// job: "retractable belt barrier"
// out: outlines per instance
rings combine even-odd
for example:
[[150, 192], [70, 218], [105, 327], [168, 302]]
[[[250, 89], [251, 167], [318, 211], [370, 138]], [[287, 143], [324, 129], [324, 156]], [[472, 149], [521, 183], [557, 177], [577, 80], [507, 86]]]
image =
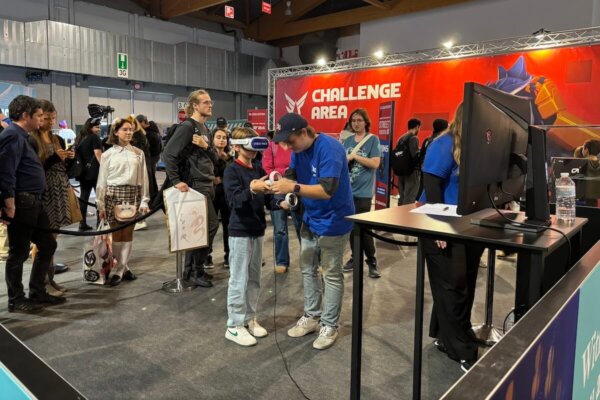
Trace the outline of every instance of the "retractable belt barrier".
[[416, 247], [417, 246], [417, 242], [413, 242], [399, 241], [392, 239], [390, 239], [374, 233], [374, 232], [368, 230], [364, 230], [364, 233], [377, 239], [384, 242], [396, 245], [412, 247]]

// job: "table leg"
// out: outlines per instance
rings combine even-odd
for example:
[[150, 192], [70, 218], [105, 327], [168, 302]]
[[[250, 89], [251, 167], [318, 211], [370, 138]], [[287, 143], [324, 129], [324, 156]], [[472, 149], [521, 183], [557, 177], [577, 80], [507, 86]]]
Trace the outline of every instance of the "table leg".
[[519, 252], [517, 262], [517, 274], [515, 292], [515, 323], [542, 297], [542, 283], [545, 266], [544, 255], [539, 252]]
[[421, 399], [421, 379], [422, 355], [423, 325], [424, 293], [424, 276], [425, 262], [422, 245], [422, 242], [419, 240], [417, 248], [417, 263], [415, 309], [415, 322], [414, 345], [413, 372], [413, 399]]
[[488, 258], [486, 298], [486, 310], [485, 323], [474, 325], [473, 330], [479, 342], [487, 346], [491, 346], [498, 342], [502, 337], [503, 335], [501, 331], [493, 326], [493, 302], [494, 292], [495, 270], [495, 261], [496, 253], [495, 249], [488, 249]]
[[354, 265], [353, 272], [353, 298], [352, 321], [351, 379], [351, 399], [356, 400], [360, 399], [361, 375], [362, 341], [363, 307], [363, 279], [364, 275], [363, 250], [361, 246], [361, 242], [362, 230], [358, 224], [355, 224], [353, 241], [354, 245], [353, 258]]

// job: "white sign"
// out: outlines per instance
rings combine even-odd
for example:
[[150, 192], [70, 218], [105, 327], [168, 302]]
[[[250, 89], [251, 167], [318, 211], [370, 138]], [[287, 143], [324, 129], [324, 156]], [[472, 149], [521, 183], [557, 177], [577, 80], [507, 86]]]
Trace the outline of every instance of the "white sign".
[[186, 106], [187, 108], [188, 103], [189, 102], [177, 102], [177, 110], [185, 110]]
[[172, 187], [163, 191], [164, 202], [166, 210], [167, 223], [169, 234], [170, 252], [194, 249], [208, 246], [208, 215], [206, 197], [202, 194], [190, 188], [188, 192], [181, 192], [177, 189]]
[[117, 76], [121, 78], [128, 78], [128, 57], [127, 53], [117, 53]]

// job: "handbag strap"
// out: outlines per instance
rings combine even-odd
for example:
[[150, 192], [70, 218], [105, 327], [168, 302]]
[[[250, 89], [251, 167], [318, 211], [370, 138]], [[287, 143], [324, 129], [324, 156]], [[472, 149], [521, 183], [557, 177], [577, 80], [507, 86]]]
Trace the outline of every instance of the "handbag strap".
[[353, 149], [351, 153], [352, 155], [356, 155], [358, 152], [368, 140], [370, 137], [374, 136], [373, 134], [369, 133], [353, 148]]

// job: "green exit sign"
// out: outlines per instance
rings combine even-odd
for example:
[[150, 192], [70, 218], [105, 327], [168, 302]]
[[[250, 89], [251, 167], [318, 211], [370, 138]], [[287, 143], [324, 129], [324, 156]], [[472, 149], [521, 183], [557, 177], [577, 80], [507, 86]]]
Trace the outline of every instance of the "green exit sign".
[[128, 76], [128, 57], [127, 53], [117, 53], [117, 75], [118, 77], [127, 78]]

